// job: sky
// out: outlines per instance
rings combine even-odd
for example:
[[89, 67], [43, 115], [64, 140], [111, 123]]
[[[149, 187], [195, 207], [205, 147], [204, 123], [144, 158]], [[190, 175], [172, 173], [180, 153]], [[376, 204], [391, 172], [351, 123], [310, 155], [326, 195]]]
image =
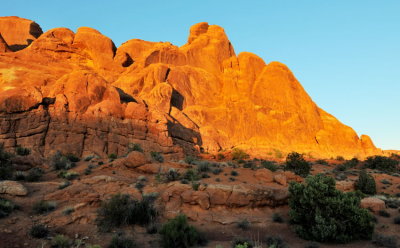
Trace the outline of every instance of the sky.
[[136, 38], [152, 41], [168, 41], [178, 46], [186, 43], [190, 26], [203, 21], [223, 27], [235, 49], [236, 54], [245, 51], [255, 53], [264, 59], [266, 63], [277, 61], [285, 63], [293, 72], [305, 89], [319, 106], [336, 117], [345, 124], [354, 128], [358, 135], [367, 134], [372, 138], [376, 146], [385, 149], [400, 149], [400, 0], [295, 0], [227, 1], [223, 0], [181, 1], [168, 0], [136, 1], [71, 0], [67, 1], [47, 1], [17, 0], [3, 2], [0, 11], [0, 16], [15, 15], [36, 21], [44, 31], [57, 27], [67, 27], [74, 31], [81, 26], [88, 26], [96, 29], [112, 39], [117, 46], [130, 39]]

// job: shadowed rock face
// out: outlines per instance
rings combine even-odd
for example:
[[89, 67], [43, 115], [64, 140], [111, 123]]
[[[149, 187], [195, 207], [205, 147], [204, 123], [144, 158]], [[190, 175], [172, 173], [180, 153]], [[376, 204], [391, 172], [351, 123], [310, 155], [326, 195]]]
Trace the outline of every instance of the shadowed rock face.
[[[126, 42], [116, 49], [113, 42], [96, 30], [84, 27], [78, 29], [76, 33], [66, 28], [55, 28], [42, 34], [39, 26], [34, 22], [16, 17], [2, 17], [0, 21], [0, 31], [4, 40], [0, 39], [0, 141], [8, 147], [19, 145], [33, 148], [44, 155], [59, 150], [66, 150], [80, 155], [92, 153], [103, 155], [112, 153], [123, 154], [129, 142], [137, 142], [152, 150], [162, 152], [172, 157], [182, 156], [183, 152], [206, 151], [213, 152], [238, 146], [255, 155], [260, 155], [276, 150], [284, 152], [297, 151], [319, 156], [363, 156], [381, 152], [373, 144], [368, 136], [359, 137], [351, 128], [342, 124], [334, 117], [318, 107], [307, 94], [290, 70], [283, 64], [276, 62], [266, 63], [256, 55], [247, 52], [236, 55], [223, 29], [219, 26], [200, 23], [191, 27], [187, 45], [179, 47], [163, 42], [151, 42], [135, 39]], [[12, 45], [30, 45], [17, 53]], [[34, 41], [22, 43], [30, 39]]]

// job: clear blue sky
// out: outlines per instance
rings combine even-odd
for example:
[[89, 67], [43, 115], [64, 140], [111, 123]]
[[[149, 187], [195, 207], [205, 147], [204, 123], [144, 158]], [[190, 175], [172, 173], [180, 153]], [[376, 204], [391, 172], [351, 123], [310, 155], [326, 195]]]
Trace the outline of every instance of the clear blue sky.
[[92, 0], [46, 1], [19, 0], [17, 1], [4, 1], [0, 10], [0, 16], [15, 15], [34, 20], [45, 30], [57, 27], [67, 27], [75, 31], [78, 26], [87, 26], [95, 28], [112, 39], [118, 47], [124, 41], [135, 38], [153, 41], [169, 41], [179, 46], [186, 42], [190, 26], [195, 23], [204, 21], [224, 27], [237, 53], [244, 51], [252, 52], [262, 57], [266, 62], [279, 61], [288, 65], [316, 103], [344, 123], [354, 128], [358, 134], [369, 134], [377, 146], [386, 149], [400, 149], [400, 0], [295, 0], [229, 1], [219, 0], [185, 1], [163, 0], [141, 1], [110, 1]]

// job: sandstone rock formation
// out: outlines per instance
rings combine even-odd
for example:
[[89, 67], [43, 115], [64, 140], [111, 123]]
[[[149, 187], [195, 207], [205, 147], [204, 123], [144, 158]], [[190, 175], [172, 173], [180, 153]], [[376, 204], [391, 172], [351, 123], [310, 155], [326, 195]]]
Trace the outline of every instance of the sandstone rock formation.
[[0, 182], [0, 194], [6, 194], [18, 196], [24, 196], [28, 194], [28, 191], [21, 183], [14, 181], [5, 180]]
[[[307, 94], [290, 70], [283, 64], [276, 62], [266, 63], [256, 55], [246, 52], [236, 55], [232, 45], [221, 27], [204, 23], [195, 24], [191, 29], [187, 44], [179, 48], [167, 42], [149, 42], [137, 39], [129, 40], [116, 49], [113, 42], [98, 31], [87, 27], [79, 28], [76, 33], [66, 28], [55, 28], [42, 34], [40, 27], [32, 21], [15, 17], [0, 18], [0, 32], [4, 39], [0, 41], [0, 119], [0, 141], [10, 148], [20, 145], [31, 148], [46, 156], [57, 150], [81, 155], [94, 153], [102, 156], [112, 153], [125, 154], [129, 142], [140, 143], [144, 149], [161, 152], [170, 157], [182, 157], [183, 152], [207, 151], [213, 152], [238, 146], [255, 155], [263, 155], [274, 150], [285, 152], [297, 151], [325, 157], [340, 155], [347, 157], [357, 156], [362, 157], [380, 152], [367, 136], [358, 137], [355, 131], [318, 107]], [[29, 46], [17, 52], [8, 52], [18, 50], [27, 45]]]

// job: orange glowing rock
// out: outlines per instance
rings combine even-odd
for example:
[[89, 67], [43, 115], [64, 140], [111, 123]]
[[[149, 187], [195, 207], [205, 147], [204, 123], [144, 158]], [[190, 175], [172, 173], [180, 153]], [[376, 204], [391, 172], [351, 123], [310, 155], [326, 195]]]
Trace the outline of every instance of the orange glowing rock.
[[[143, 147], [169, 154], [180, 154], [184, 151], [203, 150], [213, 152], [238, 146], [255, 155], [263, 156], [272, 152], [286, 153], [296, 151], [322, 157], [342, 156], [349, 157], [382, 153], [374, 145], [368, 136], [358, 136], [353, 129], [343, 124], [315, 104], [286, 65], [278, 62], [265, 63], [260, 57], [248, 52], [236, 54], [223, 29], [218, 26], [200, 22], [191, 28], [187, 44], [178, 47], [166, 42], [149, 42], [137, 39], [129, 40], [116, 49], [112, 40], [92, 28], [82, 27], [75, 33], [65, 28], [52, 29], [43, 34], [37, 23], [17, 17], [0, 18], [0, 31], [4, 39], [0, 39], [0, 65], [0, 103], [2, 134], [0, 141], [11, 147], [20, 143], [46, 154], [61, 148], [80, 154], [108, 154], [112, 153], [125, 154], [128, 142], [140, 141]], [[9, 52], [8, 47], [15, 45], [25, 45], [28, 38], [34, 41], [26, 48], [17, 52]], [[17, 135], [39, 127], [46, 131], [24, 136]], [[23, 115], [26, 119], [24, 128], [18, 124]], [[12, 24], [21, 28], [11, 29]], [[18, 129], [7, 128], [13, 125]]]

